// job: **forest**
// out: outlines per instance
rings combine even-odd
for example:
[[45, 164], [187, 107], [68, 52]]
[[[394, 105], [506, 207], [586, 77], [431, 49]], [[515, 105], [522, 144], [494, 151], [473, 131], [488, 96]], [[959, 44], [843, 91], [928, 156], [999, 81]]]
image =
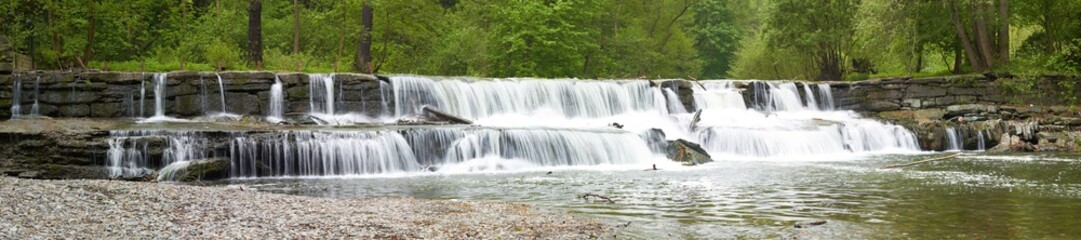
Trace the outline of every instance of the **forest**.
[[0, 2], [0, 30], [17, 50], [34, 58], [33, 68], [57, 70], [96, 69], [122, 71], [221, 70], [272, 70], [318, 72], [349, 72], [498, 77], [593, 78], [776, 79], [851, 80], [895, 76], [923, 76], [1002, 71], [1021, 73], [1078, 73], [1081, 69], [1081, 0], [579, 0], [18, 0]]

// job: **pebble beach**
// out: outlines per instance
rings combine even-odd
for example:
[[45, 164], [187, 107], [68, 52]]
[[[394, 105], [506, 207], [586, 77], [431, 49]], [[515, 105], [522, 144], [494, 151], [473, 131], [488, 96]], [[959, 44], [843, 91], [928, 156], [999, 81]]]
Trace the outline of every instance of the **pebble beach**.
[[99, 180], [34, 180], [0, 177], [0, 239], [87, 239], [113, 238], [136, 239], [298, 239], [321, 238], [402, 239], [586, 239], [612, 235], [612, 228], [602, 223], [565, 214], [540, 211], [523, 204], [444, 200], [423, 200], [404, 198], [351, 199], [320, 198], [266, 193], [235, 187], [206, 187], [154, 183]]

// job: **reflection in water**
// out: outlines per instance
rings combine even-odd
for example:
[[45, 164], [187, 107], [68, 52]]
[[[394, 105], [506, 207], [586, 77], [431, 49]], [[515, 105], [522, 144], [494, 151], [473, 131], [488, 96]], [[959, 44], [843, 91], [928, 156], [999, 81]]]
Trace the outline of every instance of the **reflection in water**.
[[[300, 195], [347, 198], [364, 197], [409, 197], [435, 199], [461, 199], [521, 202], [559, 209], [616, 223], [633, 222], [623, 235], [638, 238], [765, 238], [794, 237], [832, 239], [874, 239], [897, 238], [931, 239], [952, 238], [980, 239], [995, 238], [1067, 238], [1081, 235], [1081, 185], [1081, 160], [1076, 156], [1012, 156], [972, 155], [953, 160], [917, 165], [902, 169], [882, 170], [881, 166], [928, 157], [882, 156], [872, 160], [831, 162], [789, 161], [785, 162], [735, 161], [720, 162], [693, 168], [665, 169], [661, 171], [557, 171], [550, 175], [540, 172], [489, 174], [426, 175], [400, 178], [292, 179], [236, 180], [211, 184], [241, 184], [264, 191]], [[587, 192], [600, 193], [613, 198], [618, 204], [584, 202], [575, 195]], [[817, 219], [829, 220], [826, 225], [801, 229], [792, 228], [792, 223]]]

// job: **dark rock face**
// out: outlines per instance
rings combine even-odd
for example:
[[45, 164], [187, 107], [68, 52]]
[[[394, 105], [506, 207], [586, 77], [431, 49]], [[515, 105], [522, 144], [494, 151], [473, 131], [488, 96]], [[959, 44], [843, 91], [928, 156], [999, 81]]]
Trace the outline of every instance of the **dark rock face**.
[[713, 162], [709, 154], [698, 144], [683, 139], [667, 142], [666, 156], [670, 159], [677, 162], [681, 162], [685, 165], [695, 165]]
[[[16, 101], [22, 105], [21, 114], [26, 115], [30, 113], [30, 105], [37, 99], [40, 115], [50, 117], [77, 118], [112, 118], [149, 116], [154, 113], [154, 97], [153, 74], [121, 72], [34, 72], [29, 74], [11, 75], [0, 75], [0, 119], [8, 119], [12, 116], [11, 107]], [[285, 112], [308, 112], [309, 88], [307, 75], [299, 73], [250, 72], [201, 72], [179, 71], [168, 73], [164, 98], [165, 114], [174, 117], [188, 118], [221, 111], [221, 95], [224, 88], [226, 110], [231, 113], [250, 115], [266, 115], [270, 89], [276, 74], [282, 81], [288, 106]], [[357, 74], [335, 74], [336, 87], [343, 91], [351, 91], [348, 100], [353, 107], [340, 110], [359, 112], [369, 110], [382, 110], [383, 100], [393, 101], [393, 98], [382, 98], [380, 86], [390, 86], [371, 75]], [[15, 80], [21, 82], [21, 99], [13, 99]], [[217, 79], [220, 74], [223, 87], [219, 87]], [[389, 107], [393, 109], [393, 103], [388, 103]]]
[[[99, 179], [107, 177], [104, 165], [109, 147], [107, 140], [109, 135], [108, 131], [97, 128], [96, 124], [81, 122], [67, 123], [74, 125], [74, 130], [66, 126], [58, 126], [54, 124], [54, 120], [23, 120], [9, 121], [0, 132], [0, 156], [0, 167], [5, 175], [32, 178], [57, 179], [64, 178], [92, 178]], [[68, 129], [61, 132], [61, 128]]]
[[[1080, 134], [1074, 126], [1072, 118], [1081, 117], [1081, 113], [1070, 109], [1062, 96], [1081, 96], [1081, 89], [1070, 89], [1061, 87], [1063, 82], [1081, 83], [1081, 79], [1074, 77], [1041, 76], [1036, 79], [1026, 79], [1010, 76], [965, 75], [961, 76], [915, 79], [889, 79], [854, 82], [840, 82], [830, 83], [841, 109], [853, 110], [868, 116], [902, 125], [916, 133], [921, 148], [925, 150], [946, 150], [948, 143], [947, 129], [951, 129], [964, 150], [979, 150], [979, 140], [983, 138], [983, 148], [990, 149], [1021, 151], [1077, 151], [1081, 146], [1072, 142], [1081, 142]], [[1027, 92], [1018, 92], [1007, 87], [1019, 81], [1033, 84]]]

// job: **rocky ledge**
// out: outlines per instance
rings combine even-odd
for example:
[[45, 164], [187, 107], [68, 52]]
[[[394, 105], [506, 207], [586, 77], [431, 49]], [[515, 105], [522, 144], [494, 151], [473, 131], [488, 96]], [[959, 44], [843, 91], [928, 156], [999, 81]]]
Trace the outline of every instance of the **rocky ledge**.
[[279, 239], [313, 238], [402, 239], [571, 239], [597, 238], [614, 230], [603, 224], [562, 214], [548, 214], [537, 212], [527, 205], [447, 200], [385, 199], [332, 199], [262, 193], [248, 189], [228, 187], [202, 187], [164, 184], [95, 180], [28, 180], [0, 176], [0, 238], [7, 239], [127, 238], [166, 239], [232, 239], [236, 238]]

